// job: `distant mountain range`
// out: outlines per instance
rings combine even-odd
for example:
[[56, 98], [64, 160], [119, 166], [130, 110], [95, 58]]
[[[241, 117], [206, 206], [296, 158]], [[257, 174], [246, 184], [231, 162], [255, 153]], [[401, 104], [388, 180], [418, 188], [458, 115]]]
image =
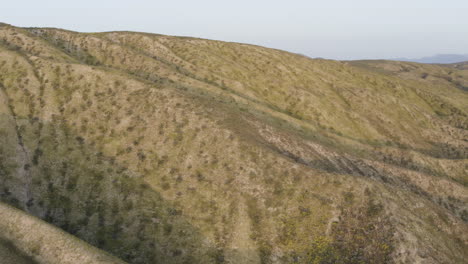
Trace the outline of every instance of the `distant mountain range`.
[[407, 58], [396, 58], [392, 60], [405, 61], [423, 63], [436, 63], [443, 64], [456, 63], [461, 62], [468, 61], [468, 54], [438, 54], [436, 55], [427, 57], [419, 58], [415, 58], [411, 59]]

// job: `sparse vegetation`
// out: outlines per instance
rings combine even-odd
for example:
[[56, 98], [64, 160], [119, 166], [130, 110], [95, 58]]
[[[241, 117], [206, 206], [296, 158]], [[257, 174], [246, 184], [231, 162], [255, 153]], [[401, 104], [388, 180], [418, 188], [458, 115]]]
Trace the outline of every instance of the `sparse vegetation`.
[[[130, 263], [406, 263], [421, 262], [462, 263], [467, 257], [467, 162], [468, 95], [461, 87], [468, 87], [468, 74], [461, 66], [426, 65], [398, 62], [341, 62], [307, 58], [299, 55], [248, 45], [196, 39], [127, 32], [86, 34], [56, 29], [22, 29], [6, 25], [0, 27], [0, 199]], [[35, 246], [25, 253], [44, 257], [42, 248]]]

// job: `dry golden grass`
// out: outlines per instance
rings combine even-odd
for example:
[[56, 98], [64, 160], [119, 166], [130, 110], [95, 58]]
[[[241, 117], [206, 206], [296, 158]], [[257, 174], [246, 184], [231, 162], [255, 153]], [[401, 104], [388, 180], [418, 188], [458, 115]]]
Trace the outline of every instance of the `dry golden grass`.
[[397, 262], [458, 263], [467, 258], [468, 228], [467, 114], [466, 71], [458, 66], [439, 66], [380, 61], [343, 62], [311, 59], [295, 54], [244, 44], [127, 32], [86, 34], [56, 29], [26, 29], [4, 26], [0, 28], [0, 199], [31, 213], [85, 241], [131, 263], [336, 263]]
[[0, 260], [5, 264], [39, 263], [62, 264], [70, 263], [71, 264], [79, 263], [88, 264], [123, 264], [124, 262], [106, 253], [47, 223], [10, 206], [0, 203], [0, 230], [2, 231], [0, 235]]

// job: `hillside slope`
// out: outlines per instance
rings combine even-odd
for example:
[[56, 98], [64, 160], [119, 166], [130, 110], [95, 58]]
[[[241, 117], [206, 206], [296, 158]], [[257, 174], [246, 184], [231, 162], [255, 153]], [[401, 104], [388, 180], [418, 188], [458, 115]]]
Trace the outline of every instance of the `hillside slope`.
[[25, 29], [5, 25], [0, 27], [0, 194], [2, 200], [44, 220], [130, 263], [461, 263], [468, 258], [468, 116], [467, 70], [459, 67], [424, 65], [413, 63], [378, 61], [343, 62], [311, 59], [282, 51], [244, 44], [128, 32], [118, 32], [86, 34], [56, 29], [31, 28]]
[[0, 202], [0, 231], [0, 259], [2, 264], [35, 264], [39, 263], [68, 264], [80, 263], [87, 264], [123, 264], [125, 263], [93, 247], [66, 233], [59, 229], [21, 211], [4, 204]]

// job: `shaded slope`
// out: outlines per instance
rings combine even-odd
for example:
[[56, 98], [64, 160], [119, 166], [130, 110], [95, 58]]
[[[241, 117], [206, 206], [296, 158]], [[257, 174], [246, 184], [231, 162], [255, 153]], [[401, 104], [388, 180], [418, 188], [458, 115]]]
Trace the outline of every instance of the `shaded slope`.
[[2, 259], [2, 262], [6, 264], [33, 264], [38, 263], [33, 261], [30, 257], [26, 256], [15, 248], [16, 247], [12, 246], [10, 242], [8, 242], [0, 240], [0, 259]]

